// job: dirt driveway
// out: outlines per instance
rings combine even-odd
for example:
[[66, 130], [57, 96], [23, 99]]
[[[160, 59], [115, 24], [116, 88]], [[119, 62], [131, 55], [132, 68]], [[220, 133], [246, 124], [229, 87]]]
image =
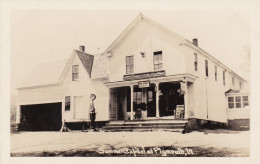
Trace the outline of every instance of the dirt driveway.
[[216, 156], [220, 157], [239, 156], [249, 156], [250, 142], [250, 131], [244, 131], [241, 132], [224, 130], [210, 130], [206, 132], [195, 132], [184, 134], [173, 132], [166, 132], [162, 131], [154, 132], [62, 132], [64, 133], [56, 132], [22, 132], [11, 135], [11, 155], [14, 156]]

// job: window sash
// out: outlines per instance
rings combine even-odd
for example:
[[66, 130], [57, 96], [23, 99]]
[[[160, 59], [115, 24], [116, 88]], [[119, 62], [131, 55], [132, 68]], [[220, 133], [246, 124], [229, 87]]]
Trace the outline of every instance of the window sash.
[[208, 62], [209, 61], [205, 60], [205, 73], [208, 78]]
[[215, 66], [215, 81], [217, 81], [217, 66]]
[[70, 109], [71, 99], [70, 101], [71, 97], [69, 96], [65, 96], [65, 111], [69, 111]]
[[230, 103], [228, 103], [228, 105], [229, 109], [233, 109], [234, 107], [234, 103], [232, 102]]
[[79, 65], [73, 65], [72, 68], [72, 73], [78, 73], [79, 71]]
[[72, 73], [72, 77], [73, 81], [80, 79], [79, 78], [79, 74], [77, 73]]
[[134, 61], [133, 57], [134, 59], [133, 55], [131, 56], [126, 56], [126, 74], [134, 73]]
[[225, 85], [225, 71], [223, 71], [223, 85]]
[[163, 67], [162, 63], [163, 65], [162, 60], [162, 51], [156, 51], [158, 52], [154, 52], [154, 62], [153, 60], [154, 66], [154, 70], [162, 70], [163, 69], [162, 65]]
[[72, 68], [72, 80], [74, 81], [79, 79], [79, 65], [73, 65]]
[[197, 55], [198, 54], [194, 53], [194, 68], [196, 72], [198, 69], [198, 64]]

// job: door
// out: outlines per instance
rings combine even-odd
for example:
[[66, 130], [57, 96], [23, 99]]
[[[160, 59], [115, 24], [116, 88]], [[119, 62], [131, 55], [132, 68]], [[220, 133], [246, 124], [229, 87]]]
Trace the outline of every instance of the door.
[[110, 97], [109, 112], [110, 120], [117, 120], [117, 93], [115, 89], [110, 89]]
[[72, 118], [76, 119], [83, 120], [84, 116], [84, 105], [83, 96], [75, 96], [74, 99], [74, 117]]
[[58, 131], [61, 127], [61, 112], [62, 104], [63, 103], [60, 102], [56, 103], [39, 104], [27, 105], [21, 105], [21, 117], [19, 126], [19, 130], [24, 131]]
[[154, 86], [150, 86], [152, 87], [147, 88], [147, 117], [156, 117], [156, 97], [155, 88]]

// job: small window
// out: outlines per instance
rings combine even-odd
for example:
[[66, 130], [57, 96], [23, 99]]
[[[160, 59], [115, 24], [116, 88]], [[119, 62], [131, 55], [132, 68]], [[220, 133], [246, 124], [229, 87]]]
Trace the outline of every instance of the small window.
[[154, 52], [154, 68], [155, 72], [157, 70], [162, 70], [163, 69], [162, 60], [162, 51], [156, 51], [158, 52]]
[[235, 80], [233, 76], [232, 78], [232, 84], [234, 87], [235, 84]]
[[225, 85], [225, 71], [223, 71], [223, 85]]
[[228, 105], [229, 109], [230, 109], [234, 108], [234, 97], [228, 97]]
[[205, 71], [207, 78], [208, 76], [208, 62], [209, 61], [205, 60]]
[[198, 62], [197, 55], [198, 54], [194, 53], [194, 67], [195, 71], [198, 71]]
[[131, 56], [126, 56], [126, 74], [134, 73], [134, 56], [133, 55]]
[[235, 98], [236, 108], [241, 108], [241, 97], [240, 96], [236, 96]]
[[65, 96], [65, 111], [70, 111], [70, 104], [71, 100], [70, 102], [70, 96]]
[[75, 81], [79, 80], [79, 65], [73, 65], [72, 68], [72, 80]]
[[215, 81], [217, 81], [217, 66], [215, 66]]
[[242, 89], [242, 83], [240, 81], [239, 84], [240, 89]]
[[243, 102], [243, 108], [250, 106], [249, 105], [249, 103], [248, 96], [242, 96]]

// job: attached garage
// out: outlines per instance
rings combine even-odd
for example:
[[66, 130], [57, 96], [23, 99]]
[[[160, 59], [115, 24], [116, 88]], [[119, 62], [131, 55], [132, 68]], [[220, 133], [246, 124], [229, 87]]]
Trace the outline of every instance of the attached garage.
[[20, 106], [21, 112], [20, 122], [19, 126], [19, 130], [26, 131], [57, 131], [61, 128], [62, 120], [62, 105], [61, 101], [56, 103], [39, 104], [29, 105], [22, 105]]

